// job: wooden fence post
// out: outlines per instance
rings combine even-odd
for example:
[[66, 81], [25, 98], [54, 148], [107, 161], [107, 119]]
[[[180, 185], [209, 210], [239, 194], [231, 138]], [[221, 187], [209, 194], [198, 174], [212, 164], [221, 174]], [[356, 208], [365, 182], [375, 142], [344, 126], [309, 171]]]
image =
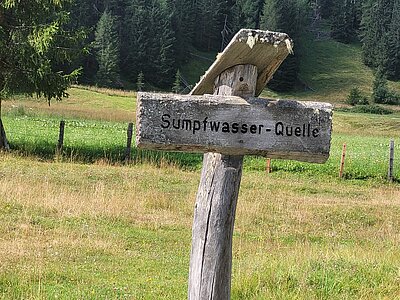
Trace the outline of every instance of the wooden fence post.
[[63, 144], [64, 139], [64, 135], [65, 121], [63, 120], [60, 121], [59, 136], [56, 151], [57, 155], [58, 155], [62, 154]]
[[346, 153], [346, 143], [344, 143], [343, 146], [341, 160], [339, 174], [339, 178], [342, 178], [343, 176], [344, 168]]
[[127, 144], [125, 152], [125, 156], [124, 159], [125, 163], [129, 162], [131, 159], [131, 147], [132, 141], [133, 127], [133, 123], [129, 123], [128, 125], [127, 134]]
[[271, 173], [271, 160], [272, 159], [268, 158], [266, 160], [266, 173], [269, 174]]
[[0, 149], [10, 150], [8, 149], [10, 149], [4, 128], [1, 117], [0, 119]]
[[394, 156], [394, 139], [390, 140], [389, 151], [389, 161], [388, 176], [388, 180], [391, 182], [393, 182], [393, 174]]
[[[242, 171], [243, 156], [233, 156], [214, 153], [208, 153], [204, 155], [202, 173], [195, 207], [192, 237], [192, 246], [190, 262], [189, 283], [189, 300], [212, 299], [230, 299], [230, 295], [232, 260], [232, 239], [236, 207]], [[257, 68], [252, 65], [238, 65], [223, 72], [215, 81], [214, 95], [232, 95], [246, 97], [254, 96], [257, 78]]]

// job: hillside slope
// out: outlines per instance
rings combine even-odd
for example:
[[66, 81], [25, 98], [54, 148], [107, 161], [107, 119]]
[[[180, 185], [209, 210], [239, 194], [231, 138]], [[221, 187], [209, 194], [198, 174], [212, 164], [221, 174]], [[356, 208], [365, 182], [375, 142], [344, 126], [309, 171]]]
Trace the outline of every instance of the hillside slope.
[[[309, 100], [324, 101], [334, 103], [340, 103], [344, 102], [351, 89], [357, 86], [367, 97], [372, 93], [373, 71], [362, 63], [362, 53], [361, 44], [345, 44], [337, 42], [331, 39], [320, 40], [316, 40], [307, 35], [302, 42], [302, 49], [299, 78], [301, 82], [300, 86], [294, 91], [289, 93], [277, 93], [266, 89], [261, 96], [277, 98], [294, 98], [304, 100]], [[215, 53], [210, 53], [194, 52], [192, 58], [181, 70], [184, 78], [193, 85], [209, 66], [212, 62], [210, 58], [214, 57]], [[388, 86], [400, 92], [400, 82], [390, 82]]]

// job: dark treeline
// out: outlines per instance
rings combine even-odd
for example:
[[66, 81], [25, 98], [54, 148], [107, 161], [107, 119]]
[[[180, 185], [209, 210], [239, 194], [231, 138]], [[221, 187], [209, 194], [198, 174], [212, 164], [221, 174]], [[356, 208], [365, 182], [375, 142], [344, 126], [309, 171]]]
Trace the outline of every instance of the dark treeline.
[[74, 61], [74, 67], [84, 66], [80, 79], [81, 83], [110, 87], [125, 88], [129, 83], [144, 82], [155, 87], [170, 90], [174, 83], [178, 69], [190, 59], [190, 54], [196, 49], [202, 51], [220, 51], [240, 28], [257, 28], [287, 32], [295, 42], [295, 55], [288, 58], [269, 84], [270, 88], [280, 91], [289, 90], [296, 85], [301, 53], [301, 44], [313, 31], [320, 30], [321, 20], [331, 25], [331, 37], [342, 43], [362, 42], [363, 48], [364, 63], [389, 78], [396, 80], [400, 79], [400, 0], [84, 0], [77, 1], [68, 8], [70, 15], [69, 26], [71, 30], [85, 30], [87, 51]]

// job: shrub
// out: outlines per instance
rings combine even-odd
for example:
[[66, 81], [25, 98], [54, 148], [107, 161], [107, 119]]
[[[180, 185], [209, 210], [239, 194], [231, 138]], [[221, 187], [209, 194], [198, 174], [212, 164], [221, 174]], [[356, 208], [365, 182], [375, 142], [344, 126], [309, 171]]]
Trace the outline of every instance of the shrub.
[[17, 106], [13, 106], [11, 110], [9, 112], [10, 115], [17, 117], [22, 117], [27, 115], [27, 113], [24, 106], [23, 105], [19, 105]]
[[356, 87], [351, 89], [346, 102], [351, 105], [353, 106], [356, 105], [365, 105], [369, 104], [367, 97], [363, 96], [361, 92], [358, 87]]
[[394, 112], [393, 111], [384, 107], [375, 104], [373, 105], [358, 105], [354, 107], [350, 108], [339, 108], [335, 110], [338, 111], [349, 112], [360, 113], [366, 113], [373, 114], [386, 115], [391, 114]]
[[383, 104], [394, 105], [400, 104], [400, 95], [394, 92], [389, 90], [387, 86], [387, 80], [385, 76], [380, 72], [376, 72], [375, 79], [373, 85], [373, 92], [372, 96], [375, 103]]

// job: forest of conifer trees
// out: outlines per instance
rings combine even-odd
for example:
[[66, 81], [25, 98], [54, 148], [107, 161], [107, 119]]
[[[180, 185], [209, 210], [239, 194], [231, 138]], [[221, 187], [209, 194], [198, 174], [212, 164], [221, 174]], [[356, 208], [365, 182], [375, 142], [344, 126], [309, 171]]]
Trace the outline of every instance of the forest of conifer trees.
[[[173, 86], [178, 70], [191, 59], [191, 53], [199, 51], [218, 53], [240, 28], [256, 28], [286, 32], [291, 36], [295, 43], [295, 55], [288, 58], [277, 72], [268, 87], [277, 91], [286, 91], [292, 89], [298, 80], [299, 60], [302, 54], [302, 43], [313, 37], [309, 32], [318, 31], [321, 23], [329, 25], [328, 36], [342, 43], [362, 43], [364, 63], [382, 76], [392, 80], [400, 80], [400, 0], [197, 0], [84, 0], [80, 1], [63, 1], [62, 14], [58, 10], [53, 17], [61, 22], [57, 30], [67, 33], [79, 33], [80, 38], [75, 40], [75, 48], [85, 50], [76, 52], [67, 62], [57, 62], [53, 69], [59, 68], [68, 73], [81, 67], [79, 83], [116, 88], [134, 88], [139, 78], [142, 85], [168, 90]], [[12, 17], [14, 7], [9, 4], [3, 15]], [[8, 36], [10, 32], [3, 32], [4, 36]]]

